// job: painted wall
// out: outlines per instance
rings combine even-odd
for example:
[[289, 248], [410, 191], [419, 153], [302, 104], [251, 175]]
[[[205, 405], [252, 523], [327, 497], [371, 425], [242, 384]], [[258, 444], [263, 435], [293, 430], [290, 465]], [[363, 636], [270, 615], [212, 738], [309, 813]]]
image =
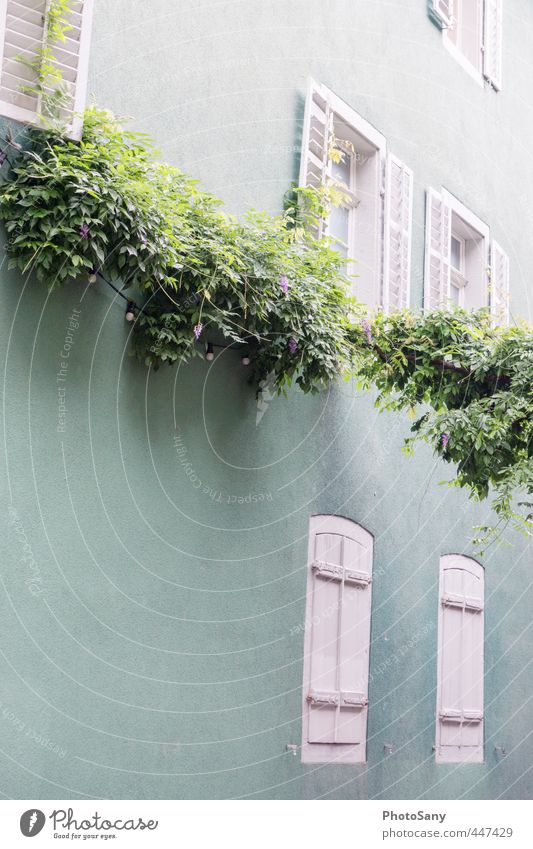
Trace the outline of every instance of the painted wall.
[[[0, 343], [4, 373], [0, 627], [0, 793], [17, 798], [220, 798], [370, 798], [530, 797], [533, 742], [530, 736], [532, 553], [522, 538], [513, 535], [486, 554], [486, 763], [438, 767], [434, 762], [438, 557], [445, 552], [470, 552], [471, 526], [489, 518], [486, 505], [471, 507], [463, 494], [438, 485], [451, 474], [424, 447], [410, 460], [400, 453], [408, 422], [375, 413], [371, 398], [345, 383], [314, 399], [297, 392], [259, 408], [235, 352], [224, 353], [213, 362], [149, 373], [128, 356], [128, 327], [111, 291], [74, 282], [57, 296], [7, 270], [3, 263]], [[531, 102], [533, 11], [528, 0], [505, 1], [504, 90], [497, 94], [476, 84], [450, 57], [421, 0], [392, 3], [379, 0], [248, 0], [240, 2], [97, 0], [90, 86], [99, 104], [134, 117], [133, 126], [151, 132], [166, 157], [196, 176], [237, 214], [250, 206], [276, 211], [298, 165], [305, 84], [308, 74], [332, 88], [386, 135], [390, 148], [415, 170], [413, 301], [422, 300], [424, 188], [444, 185], [485, 220], [511, 258], [513, 315], [531, 315], [531, 209], [533, 118]], [[351, 516], [375, 535], [368, 762], [366, 766], [303, 765], [286, 747], [300, 742], [302, 661], [308, 519], [315, 511]]]

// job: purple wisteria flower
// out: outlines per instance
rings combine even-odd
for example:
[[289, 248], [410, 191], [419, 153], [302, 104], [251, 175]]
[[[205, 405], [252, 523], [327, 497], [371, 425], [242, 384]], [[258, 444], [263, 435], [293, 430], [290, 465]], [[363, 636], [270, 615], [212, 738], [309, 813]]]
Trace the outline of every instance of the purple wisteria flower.
[[0, 167], [7, 159], [7, 154], [4, 150], [0, 151]]
[[80, 226], [79, 230], [79, 234], [82, 239], [88, 239], [89, 233], [89, 225], [85, 223]]
[[372, 344], [373, 338], [370, 324], [366, 319], [361, 322], [361, 327], [366, 336], [368, 344]]
[[195, 325], [193, 329], [194, 335], [196, 340], [198, 340], [202, 332], [203, 328], [203, 324], [201, 322], [196, 325]]
[[281, 274], [279, 280], [279, 285], [285, 295], [287, 295], [289, 290], [289, 281], [287, 275], [283, 274]]
[[446, 448], [449, 442], [449, 435], [446, 433], [442, 433], [440, 437], [441, 444], [443, 449], [447, 449]]
[[288, 340], [288, 346], [287, 344], [288, 349], [291, 354], [297, 353], [296, 352], [298, 348], [298, 344], [296, 340], [292, 337]]

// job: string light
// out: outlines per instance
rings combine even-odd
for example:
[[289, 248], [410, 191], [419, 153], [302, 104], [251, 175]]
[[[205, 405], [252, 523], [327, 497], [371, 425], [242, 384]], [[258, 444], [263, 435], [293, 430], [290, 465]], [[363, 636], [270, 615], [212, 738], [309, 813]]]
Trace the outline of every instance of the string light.
[[125, 314], [125, 318], [127, 322], [132, 322], [135, 318], [135, 314], [136, 306], [134, 302], [128, 301]]
[[249, 366], [251, 361], [249, 356], [245, 355], [241, 357], [241, 362], [243, 366]]
[[205, 358], [208, 361], [212, 361], [214, 358], [214, 354], [213, 343], [207, 343], [206, 349]]

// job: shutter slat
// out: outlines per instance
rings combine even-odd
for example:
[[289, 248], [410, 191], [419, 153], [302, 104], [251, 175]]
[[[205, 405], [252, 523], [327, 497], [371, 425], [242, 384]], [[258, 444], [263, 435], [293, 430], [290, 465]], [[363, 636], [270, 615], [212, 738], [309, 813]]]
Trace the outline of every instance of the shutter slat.
[[485, 0], [484, 6], [483, 35], [484, 46], [483, 55], [483, 72], [485, 77], [495, 89], [500, 90], [502, 83], [502, 37], [503, 17], [502, 0]]
[[[0, 44], [1, 52], [0, 79], [0, 114], [13, 119], [35, 124], [39, 124], [41, 107], [39, 95], [21, 90], [25, 87], [35, 86], [39, 80], [36, 72], [18, 60], [21, 55], [28, 64], [39, 58], [45, 35], [47, 0], [8, 0], [0, 22]], [[64, 15], [70, 25], [65, 34], [65, 40], [50, 45], [58, 72], [61, 76], [67, 92], [64, 106], [61, 111], [62, 118], [68, 123], [67, 134], [76, 139], [81, 135], [82, 117], [73, 113], [81, 113], [84, 107], [88, 65], [93, 0], [78, 0], [69, 11]], [[44, 87], [48, 93], [54, 89]]]
[[[306, 187], [319, 188], [324, 184], [327, 165], [328, 145], [331, 117], [326, 94], [314, 81], [310, 79], [308, 86], [306, 101], [302, 139], [299, 186], [304, 188]], [[317, 227], [313, 229], [313, 234], [317, 239], [322, 236], [325, 222], [321, 221]]]
[[451, 228], [451, 212], [441, 195], [430, 188], [427, 193], [426, 222], [425, 271], [425, 285], [424, 306], [426, 310], [436, 309], [446, 305], [449, 299], [450, 285], [450, 250]]
[[493, 324], [507, 326], [509, 323], [509, 260], [508, 256], [497, 242], [492, 241], [490, 251], [490, 307]]
[[386, 312], [407, 308], [410, 301], [410, 279], [412, 224], [413, 176], [411, 169], [394, 156], [388, 155], [387, 160], [385, 206], [384, 278], [383, 295], [383, 307]]

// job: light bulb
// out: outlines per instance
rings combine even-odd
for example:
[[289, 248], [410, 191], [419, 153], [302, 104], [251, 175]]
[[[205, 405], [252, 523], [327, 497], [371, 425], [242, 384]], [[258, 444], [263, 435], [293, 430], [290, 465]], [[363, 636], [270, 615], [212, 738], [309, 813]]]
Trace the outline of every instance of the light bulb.
[[90, 273], [88, 277], [88, 282], [91, 284], [96, 282], [97, 281], [97, 277], [96, 273]]
[[245, 355], [241, 357], [241, 362], [243, 366], [249, 366], [251, 361], [249, 356]]
[[135, 305], [134, 303], [130, 301], [127, 305], [125, 316], [126, 321], [131, 322], [135, 319]]
[[211, 361], [214, 359], [214, 355], [213, 344], [211, 343], [207, 343], [205, 358], [207, 361]]

